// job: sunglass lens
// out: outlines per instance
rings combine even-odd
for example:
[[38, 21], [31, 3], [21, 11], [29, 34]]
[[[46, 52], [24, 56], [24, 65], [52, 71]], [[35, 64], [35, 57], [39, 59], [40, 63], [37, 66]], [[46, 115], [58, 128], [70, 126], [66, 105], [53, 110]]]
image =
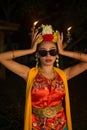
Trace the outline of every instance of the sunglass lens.
[[43, 57], [47, 55], [47, 51], [45, 50], [41, 50], [40, 49], [39, 54]]
[[57, 50], [55, 48], [54, 50], [50, 50], [49, 52], [51, 56], [55, 56], [57, 54]]

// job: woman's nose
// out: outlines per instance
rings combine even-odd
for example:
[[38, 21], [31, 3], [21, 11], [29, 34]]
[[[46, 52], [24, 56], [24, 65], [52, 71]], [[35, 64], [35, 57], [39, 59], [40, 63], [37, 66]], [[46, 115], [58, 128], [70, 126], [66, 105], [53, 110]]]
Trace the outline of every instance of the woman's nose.
[[49, 50], [47, 53], [47, 56], [50, 56]]

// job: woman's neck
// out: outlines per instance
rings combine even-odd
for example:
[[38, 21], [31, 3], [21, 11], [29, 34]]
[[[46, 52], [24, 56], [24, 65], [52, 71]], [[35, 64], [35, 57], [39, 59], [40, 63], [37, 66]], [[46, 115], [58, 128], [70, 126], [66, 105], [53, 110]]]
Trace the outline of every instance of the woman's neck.
[[56, 71], [55, 73], [53, 66], [48, 66], [44, 67], [46, 66], [41, 66], [40, 69], [40, 73], [48, 79], [52, 80], [55, 79], [56, 75]]
[[41, 65], [40, 70], [45, 73], [46, 71], [46, 73], [50, 73], [54, 72], [54, 70], [53, 66], [42, 66]]

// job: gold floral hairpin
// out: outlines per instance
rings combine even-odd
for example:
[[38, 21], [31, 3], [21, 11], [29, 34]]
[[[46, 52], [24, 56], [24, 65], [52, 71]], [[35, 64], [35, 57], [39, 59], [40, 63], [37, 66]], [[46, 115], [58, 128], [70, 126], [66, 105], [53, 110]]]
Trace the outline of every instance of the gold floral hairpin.
[[41, 27], [37, 28], [39, 29], [37, 30], [42, 29], [41, 33], [41, 37], [38, 39], [38, 43], [41, 43], [43, 41], [51, 41], [55, 43], [57, 42], [57, 39], [58, 35], [57, 31], [54, 31], [51, 25], [43, 25], [42, 23]]

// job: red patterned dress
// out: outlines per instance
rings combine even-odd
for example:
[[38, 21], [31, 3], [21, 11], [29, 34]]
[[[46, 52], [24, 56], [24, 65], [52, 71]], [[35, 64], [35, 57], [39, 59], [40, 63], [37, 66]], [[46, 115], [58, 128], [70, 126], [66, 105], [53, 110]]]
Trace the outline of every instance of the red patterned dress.
[[[32, 106], [35, 108], [44, 108], [50, 106], [48, 107], [53, 107], [58, 105], [58, 104], [62, 103], [63, 99], [64, 99], [65, 91], [64, 85], [62, 80], [60, 76], [59, 75], [58, 73], [56, 77], [54, 80], [50, 80], [45, 77], [39, 72], [36, 76], [34, 80], [31, 93], [32, 101]], [[32, 114], [32, 126], [33, 130], [64, 130], [66, 126], [66, 120], [64, 110], [63, 106], [59, 112], [55, 114], [55, 116], [47, 118], [41, 117], [39, 117], [34, 114]]]

